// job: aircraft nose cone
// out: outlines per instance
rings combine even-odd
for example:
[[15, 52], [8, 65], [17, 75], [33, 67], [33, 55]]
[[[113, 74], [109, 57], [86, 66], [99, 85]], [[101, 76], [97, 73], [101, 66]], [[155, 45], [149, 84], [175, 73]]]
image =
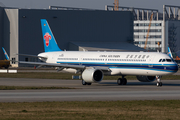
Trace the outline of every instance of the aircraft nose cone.
[[174, 70], [176, 72], [177, 72], [179, 68], [177, 64], [176, 65], [176, 66]]

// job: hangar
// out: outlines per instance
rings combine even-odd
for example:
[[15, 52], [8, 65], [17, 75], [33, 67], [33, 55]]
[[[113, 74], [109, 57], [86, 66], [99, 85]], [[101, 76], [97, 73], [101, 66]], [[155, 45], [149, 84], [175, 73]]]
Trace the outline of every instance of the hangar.
[[[98, 10], [76, 9], [77, 10], [69, 9], [64, 10], [54, 9], [31, 9], [9, 8], [0, 8], [0, 47], [4, 47], [9, 55], [11, 60], [32, 61], [36, 61], [39, 59], [22, 56], [18, 56], [17, 54], [25, 54], [36, 55], [39, 53], [44, 51], [43, 46], [43, 38], [42, 36], [40, 19], [47, 19], [50, 26], [58, 44], [61, 49], [66, 50], [96, 51], [143, 51], [143, 49], [133, 45], [133, 27], [134, 25], [133, 20], [133, 16], [132, 12], [128, 11], [112, 11]], [[12, 66], [15, 67], [22, 66], [17, 63], [11, 62]], [[3, 52], [0, 52], [0, 59], [4, 58]]]

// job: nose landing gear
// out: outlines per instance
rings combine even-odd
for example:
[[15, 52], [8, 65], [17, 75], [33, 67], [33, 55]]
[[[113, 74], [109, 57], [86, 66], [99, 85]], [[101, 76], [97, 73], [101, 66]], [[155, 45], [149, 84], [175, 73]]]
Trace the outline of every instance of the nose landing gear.
[[157, 82], [157, 87], [161, 87], [162, 86], [161, 77], [162, 76], [156, 76]]

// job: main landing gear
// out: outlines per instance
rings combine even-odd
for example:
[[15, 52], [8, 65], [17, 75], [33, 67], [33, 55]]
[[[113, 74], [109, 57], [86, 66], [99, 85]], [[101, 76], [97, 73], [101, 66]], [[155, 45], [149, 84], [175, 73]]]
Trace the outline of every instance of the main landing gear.
[[157, 82], [157, 87], [161, 87], [162, 86], [161, 77], [162, 76], [156, 76]]
[[82, 85], [91, 85], [91, 83], [88, 83], [83, 80], [82, 81]]
[[126, 85], [127, 84], [127, 80], [126, 77], [125, 79], [123, 75], [122, 78], [118, 78], [117, 83], [119, 85]]

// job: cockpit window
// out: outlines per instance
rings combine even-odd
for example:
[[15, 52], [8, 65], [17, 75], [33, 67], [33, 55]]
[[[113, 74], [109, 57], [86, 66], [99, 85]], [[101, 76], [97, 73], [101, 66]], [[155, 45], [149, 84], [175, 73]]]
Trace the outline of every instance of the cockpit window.
[[163, 59], [162, 62], [165, 62], [165, 59]]
[[171, 62], [171, 59], [166, 59], [167, 62]]
[[160, 59], [159, 62], [172, 62], [174, 60], [172, 59]]

